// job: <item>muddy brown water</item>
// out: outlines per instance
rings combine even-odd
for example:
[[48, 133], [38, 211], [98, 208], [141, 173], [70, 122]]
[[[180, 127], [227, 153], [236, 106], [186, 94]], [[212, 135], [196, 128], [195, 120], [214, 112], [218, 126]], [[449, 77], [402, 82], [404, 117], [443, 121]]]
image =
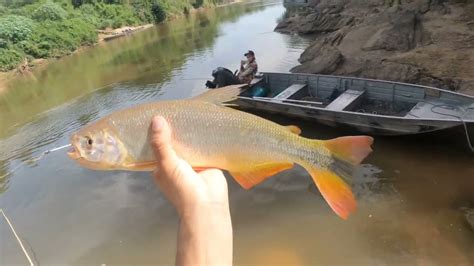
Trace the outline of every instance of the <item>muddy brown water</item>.
[[[36, 73], [37, 81], [18, 81], [10, 91], [0, 99], [0, 172], [4, 174], [23, 163], [17, 171], [0, 180], [0, 206], [9, 216], [35, 261], [44, 265], [59, 264], [129, 264], [170, 264], [174, 263], [177, 225], [177, 215], [154, 185], [148, 173], [114, 172], [101, 172], [84, 169], [68, 159], [64, 151], [48, 154], [36, 164], [27, 161], [45, 150], [67, 144], [69, 135], [82, 126], [114, 110], [144, 102], [189, 97], [203, 91], [204, 78], [217, 66], [237, 67], [245, 49], [255, 49], [261, 71], [286, 71], [297, 63], [297, 59], [308, 41], [296, 36], [281, 35], [272, 31], [284, 9], [280, 3], [256, 2], [239, 4], [202, 12], [136, 34], [130, 37], [106, 43], [53, 63]], [[338, 264], [365, 265], [472, 265], [474, 261], [474, 232], [466, 221], [462, 208], [474, 208], [474, 158], [460, 144], [452, 143], [452, 135], [440, 136], [394, 138], [376, 137], [373, 153], [356, 172], [353, 187], [358, 200], [358, 212], [346, 221], [339, 219], [329, 208], [314, 187], [309, 175], [299, 167], [275, 176], [251, 191], [244, 191], [229, 177], [230, 202], [234, 229], [234, 262], [238, 265], [334, 265]], [[4, 220], [0, 218], [0, 264], [26, 263], [25, 259]], [[320, 126], [314, 123], [271, 115], [258, 114], [283, 124], [295, 124], [301, 127], [305, 136], [324, 139], [354, 133]]]

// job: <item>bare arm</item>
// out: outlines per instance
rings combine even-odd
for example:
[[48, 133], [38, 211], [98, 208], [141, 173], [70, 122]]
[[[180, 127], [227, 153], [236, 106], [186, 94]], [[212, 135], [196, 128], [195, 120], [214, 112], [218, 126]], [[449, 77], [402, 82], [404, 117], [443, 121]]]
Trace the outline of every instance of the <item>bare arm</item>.
[[157, 159], [157, 169], [154, 174], [156, 182], [165, 195], [175, 207], [180, 217], [176, 265], [232, 265], [232, 228], [228, 200], [228, 195], [226, 179], [220, 170], [212, 169], [196, 173], [188, 163], [178, 157], [171, 146], [171, 130], [164, 118], [155, 116], [152, 123], [152, 143]]
[[243, 70], [240, 75], [243, 76], [247, 76], [251, 74], [253, 74], [251, 73], [255, 70], [256, 66], [254, 63], [250, 63], [248, 67], [246, 67], [248, 68], [244, 70], [242, 69]]

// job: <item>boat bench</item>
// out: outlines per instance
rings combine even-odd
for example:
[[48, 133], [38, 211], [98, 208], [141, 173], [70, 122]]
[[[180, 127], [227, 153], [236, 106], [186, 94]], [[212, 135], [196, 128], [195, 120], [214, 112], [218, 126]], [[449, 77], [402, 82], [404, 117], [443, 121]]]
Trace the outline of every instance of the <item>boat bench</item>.
[[327, 105], [326, 109], [336, 111], [342, 111], [350, 108], [361, 100], [363, 95], [365, 92], [365, 90], [355, 90], [349, 89], [344, 92], [340, 95], [328, 105]]
[[307, 87], [307, 84], [292, 84], [292, 85], [284, 90], [273, 98], [273, 99], [284, 100], [288, 99], [292, 96], [296, 94], [298, 92]]
[[251, 82], [249, 84], [250, 88], [251, 87], [257, 84], [263, 80], [263, 78], [253, 78]]
[[404, 117], [410, 118], [414, 118], [437, 119], [453, 119], [453, 117], [464, 117], [464, 112], [460, 109], [456, 109], [436, 108], [436, 106], [446, 106], [446, 103], [441, 101], [431, 101], [427, 102], [418, 102]]

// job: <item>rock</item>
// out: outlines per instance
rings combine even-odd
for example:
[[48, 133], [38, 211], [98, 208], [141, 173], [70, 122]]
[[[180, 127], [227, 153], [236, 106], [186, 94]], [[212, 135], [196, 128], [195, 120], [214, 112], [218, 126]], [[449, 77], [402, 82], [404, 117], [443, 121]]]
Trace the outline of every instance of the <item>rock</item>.
[[319, 33], [332, 32], [351, 24], [354, 20], [354, 16], [343, 16], [339, 13], [344, 9], [344, 5], [331, 5], [321, 10], [317, 9], [309, 9], [305, 12], [301, 12], [289, 15], [291, 16], [283, 20], [276, 26], [275, 31], [286, 33], [291, 33], [295, 32], [303, 35]]
[[392, 51], [396, 50], [401, 51], [407, 51], [414, 48], [416, 45], [415, 30], [417, 26], [417, 21], [415, 13], [411, 11], [405, 12], [398, 12], [394, 14], [391, 14], [390, 23], [385, 27], [380, 28], [367, 42], [362, 49], [367, 51], [370, 50], [378, 50], [382, 49], [388, 51]]
[[465, 208], [461, 208], [461, 210], [463, 213], [465, 217], [467, 222], [470, 226], [473, 231], [474, 229], [474, 209], [470, 208], [469, 208], [463, 207]]
[[[327, 37], [320, 39], [322, 40], [316, 41], [304, 51], [298, 60], [301, 64], [305, 63], [312, 60], [316, 57], [321, 55], [321, 49], [327, 49], [323, 47], [326, 46], [334, 46], [339, 45], [341, 40], [343, 39], [345, 34], [345, 29], [340, 30], [327, 35]], [[340, 54], [339, 50], [336, 51]]]
[[303, 34], [316, 34], [313, 43], [304, 51], [299, 60], [302, 65], [293, 68], [291, 72], [317, 73], [391, 80], [432, 86], [474, 95], [474, 81], [473, 77], [474, 51], [474, 2], [463, 0], [383, 0], [350, 1], [346, 0], [314, 0], [310, 8], [302, 13], [293, 14], [279, 24], [280, 31]]
[[311, 50], [306, 53], [300, 60], [304, 63], [291, 69], [290, 72], [296, 73], [300, 73], [329, 74], [336, 70], [339, 65], [343, 60], [343, 56], [337, 48], [332, 46], [314, 46]]
[[311, 14], [306, 17], [301, 23], [298, 28], [298, 34], [311, 34], [325, 32], [332, 32], [337, 30], [352, 23], [354, 17], [344, 17], [339, 14], [319, 13], [321, 14]]

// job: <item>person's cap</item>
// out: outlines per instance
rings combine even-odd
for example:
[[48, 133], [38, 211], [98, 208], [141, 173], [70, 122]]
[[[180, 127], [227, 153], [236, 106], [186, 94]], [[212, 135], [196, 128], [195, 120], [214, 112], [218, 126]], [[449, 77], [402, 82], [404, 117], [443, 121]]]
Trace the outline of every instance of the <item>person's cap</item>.
[[255, 53], [251, 50], [248, 51], [248, 52], [243, 55], [246, 56], [250, 55], [255, 56]]

